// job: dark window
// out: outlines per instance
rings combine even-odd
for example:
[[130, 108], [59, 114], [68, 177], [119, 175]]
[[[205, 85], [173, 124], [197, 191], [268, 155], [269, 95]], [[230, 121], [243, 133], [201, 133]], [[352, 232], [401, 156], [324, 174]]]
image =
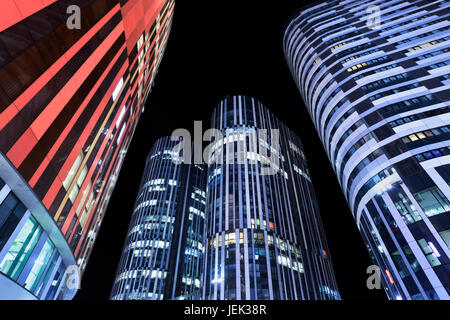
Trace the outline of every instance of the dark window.
[[21, 203], [13, 193], [10, 193], [5, 199], [0, 206], [0, 250], [5, 245], [15, 228], [23, 216], [26, 210], [25, 206]]

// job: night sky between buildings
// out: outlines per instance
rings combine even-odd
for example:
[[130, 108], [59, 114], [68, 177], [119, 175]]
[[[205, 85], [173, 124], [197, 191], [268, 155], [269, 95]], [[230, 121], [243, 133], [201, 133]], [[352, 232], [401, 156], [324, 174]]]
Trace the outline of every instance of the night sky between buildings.
[[203, 120], [203, 130], [208, 129], [212, 110], [226, 95], [239, 94], [253, 96], [267, 106], [277, 117], [298, 134], [302, 141], [312, 178], [341, 296], [344, 299], [387, 299], [383, 290], [369, 290], [366, 286], [366, 268], [372, 264], [324, 150], [285, 61], [282, 48], [283, 29], [289, 18], [308, 1], [207, 0], [187, 1], [176, 1], [174, 22], [165, 54], [155, 81], [155, 85], [149, 96], [144, 113], [140, 119], [90, 258], [76, 299], [108, 299], [113, 283], [147, 155], [154, 141], [162, 136], [169, 135], [177, 128], [185, 128], [193, 132], [194, 120]]

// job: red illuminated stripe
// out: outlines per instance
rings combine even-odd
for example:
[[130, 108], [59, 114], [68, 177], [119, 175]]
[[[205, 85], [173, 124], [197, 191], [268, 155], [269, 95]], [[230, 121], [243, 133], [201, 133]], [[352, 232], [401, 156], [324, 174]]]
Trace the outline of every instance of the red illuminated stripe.
[[[74, 253], [75, 257], [78, 254], [84, 239], [86, 235], [90, 228], [85, 228], [83, 231]], [[134, 117], [132, 117], [126, 126], [125, 135], [128, 135], [130, 126], [136, 126], [138, 119]], [[116, 161], [110, 163], [109, 167], [104, 177], [110, 177], [113, 167], [121, 164]], [[122, 139], [123, 143], [118, 145], [112, 158], [117, 160], [117, 154], [122, 148], [126, 140], [127, 139]], [[89, 218], [86, 222], [86, 226], [89, 226], [90, 222], [96, 215], [91, 213], [93, 213], [97, 211], [91, 210]], [[108, 187], [106, 182], [102, 187], [99, 195], [103, 192], [105, 187]], [[119, 134], [121, 130], [118, 130], [115, 139], [117, 139], [117, 134]], [[73, 232], [69, 240], [70, 241], [74, 234]], [[106, 195], [105, 193], [101, 199]], [[130, 93], [128, 92], [127, 97]]]
[[[64, 181], [65, 177], [61, 179], [60, 177], [56, 177], [56, 178], [51, 185], [44, 198], [42, 202], [47, 209], [50, 209], [52, 203], [62, 185], [63, 180]], [[65, 162], [65, 163], [69, 163], [73, 164], [76, 158], [79, 154], [81, 150], [81, 148], [77, 143], [72, 150], [72, 152], [67, 158]]]
[[114, 43], [123, 31], [122, 25], [118, 24], [114, 29], [93, 53], [83, 64], [79, 69], [62, 89], [59, 93], [65, 100], [63, 105], [57, 100], [55, 104], [53, 101], [46, 107], [32, 124], [31, 128], [38, 138], [39, 140], [58, 115], [69, 100], [75, 93], [86, 79], [108, 50]]
[[56, 1], [59, 1], [57, 0], [41, 0], [44, 4], [45, 5], [47, 6], [51, 4]]
[[[151, 44], [150, 43], [149, 49], [145, 54], [145, 55], [148, 60], [150, 56], [154, 51], [154, 58], [152, 62], [149, 70], [150, 70], [145, 78], [145, 79], [144, 83], [147, 84], [146, 80], [153, 74], [153, 71], [156, 66], [156, 64], [158, 60], [159, 54], [160, 53], [156, 51], [156, 44], [159, 40], [160, 32], [164, 27], [165, 23], [169, 17], [170, 16], [166, 15], [162, 23], [162, 26], [158, 32], [157, 32], [155, 37]], [[137, 80], [133, 82], [132, 89], [133, 94], [136, 90], [138, 85], [139, 80], [144, 73], [145, 67], [147, 66], [143, 66], [141, 72], [136, 75]], [[139, 55], [144, 49], [145, 46], [142, 46], [140, 49], [133, 62], [133, 64], [136, 63]], [[165, 34], [165, 35], [161, 42], [163, 46], [167, 40], [168, 34]]]
[[2, 0], [0, 14], [0, 32], [1, 32], [20, 21], [24, 18], [23, 17], [21, 13], [14, 0]]
[[48, 157], [44, 157], [38, 168], [28, 183], [33, 188], [34, 188], [39, 178], [40, 178], [44, 171], [46, 169], [50, 162], [50, 160]]
[[133, 49], [142, 33], [144, 32], [146, 27], [143, 23], [143, 21], [150, 21], [154, 22], [166, 2], [163, 0], [130, 0], [121, 9], [122, 13], [125, 32], [129, 53]]
[[[78, 119], [92, 98], [95, 93], [103, 82], [106, 77], [118, 59], [125, 48], [124, 44], [112, 60], [99, 79], [92, 89], [83, 101], [83, 102], [62, 132], [48, 153], [46, 158], [50, 160], [54, 157], [56, 153], [64, 141]], [[46, 162], [42, 162], [28, 183], [33, 187], [34, 187], [43, 173], [47, 167], [49, 161], [44, 161]]]
[[[34, 82], [10, 105], [6, 109], [4, 112], [0, 113], [0, 131], [8, 123], [9, 123], [20, 110], [24, 108], [29, 101], [43, 88], [46, 83], [60, 71], [62, 67], [70, 61], [73, 57], [118, 11], [121, 6], [118, 4], [101, 19], [89, 30], [68, 50]], [[1, 21], [1, 15], [0, 17], [0, 23]]]
[[[118, 146], [112, 159], [117, 159], [117, 153], [121, 150], [123, 146], [132, 137], [129, 137], [130, 134], [129, 129], [131, 125], [132, 127], [131, 133], [133, 132], [137, 124], [139, 114], [139, 107], [135, 112], [127, 123], [126, 129], [124, 135], [129, 139], [122, 139], [122, 143]], [[89, 226], [90, 222], [96, 215], [91, 213], [96, 212], [95, 208], [103, 198], [105, 195], [97, 197], [89, 213], [90, 215], [87, 220], [85, 225]], [[86, 235], [90, 228], [85, 228], [83, 231], [79, 241], [78, 242], [75, 253], [75, 257], [80, 252], [81, 246]], [[105, 177], [109, 177], [112, 167], [115, 163], [111, 162], [106, 174], [105, 173]], [[101, 195], [103, 191], [107, 184], [103, 184], [100, 190], [99, 195]], [[74, 228], [70, 237], [69, 241], [73, 237], [75, 230]], [[128, 99], [130, 95], [130, 92], [128, 92], [124, 101]], [[117, 139], [117, 135], [121, 131], [117, 130], [115, 139]], [[115, 126], [115, 121], [113, 121], [111, 126]], [[77, 223], [78, 223], [81, 217], [77, 218]], [[92, 181], [96, 181], [98, 178], [98, 174], [97, 177]], [[133, 102], [127, 104], [129, 105], [133, 105]], [[116, 163], [118, 165], [120, 163]], [[126, 109], [129, 110], [129, 108]]]
[[[170, 18], [169, 14], [166, 14], [161, 22], [160, 20], [160, 26], [159, 31], [153, 31], [157, 34], [156, 35], [153, 40], [149, 45], [149, 49], [146, 54], [147, 58], [154, 50], [156, 54], [156, 52], [155, 47], [158, 40], [158, 36], [160, 35], [161, 30], [163, 30], [166, 24]], [[144, 49], [145, 46], [142, 46], [139, 51], [138, 53], [133, 60], [131, 64], [132, 65], [133, 65], [137, 62], [139, 55]], [[146, 29], [150, 29], [153, 24], [154, 21], [151, 21], [148, 25]], [[168, 37], [168, 33], [165, 34], [165, 39], [163, 42], [165, 43]], [[173, 11], [173, 5], [170, 11], [170, 13]], [[128, 40], [127, 38], [127, 42], [128, 44]], [[157, 57], [157, 55], [154, 56]]]
[[[86, 222], [85, 226], [90, 226], [91, 221], [96, 217], [97, 217], [98, 213], [96, 206], [103, 201], [105, 195], [102, 195], [104, 196], [98, 198], [96, 202], [91, 209], [89, 213], [91, 213], [90, 214]], [[82, 234], [77, 244], [76, 248], [73, 255], [77, 256], [81, 248], [82, 243], [86, 236], [88, 231], [93, 229], [88, 227], [83, 229]], [[101, 190], [100, 194], [103, 192], [105, 187], [107, 187], [107, 183], [105, 183]], [[74, 232], [73, 231], [70, 237], [69, 242], [69, 244], [72, 239]], [[111, 162], [111, 166], [115, 163]], [[108, 169], [108, 175], [110, 170], [111, 169]], [[117, 152], [116, 153], [114, 156], [116, 156]]]
[[[144, 0], [146, 3], [146, 8], [145, 14], [144, 21], [150, 21], [153, 23], [161, 12], [166, 2], [167, 1], [161, 1], [158, 3], [155, 1], [148, 0]], [[169, 11], [169, 7], [167, 7], [168, 9]]]
[[[128, 65], [126, 62], [119, 72], [113, 84], [103, 98], [99, 105], [99, 106], [92, 116], [79, 138], [78, 141], [83, 146], [87, 140], [89, 136], [92, 132], [100, 117], [106, 107], [108, 102], [111, 98], [112, 93], [119, 80], [123, 75]], [[60, 177], [62, 179], [66, 177], [70, 169], [72, 164], [66, 162], [61, 169], [58, 174]]]
[[[91, 220], [97, 219], [99, 214], [98, 211], [102, 202], [104, 198], [108, 194], [104, 194], [96, 199], [91, 209], [91, 212], [88, 220], [86, 223], [86, 227], [83, 231], [74, 253], [75, 257], [83, 256], [84, 258], [88, 253], [89, 247], [87, 246], [89, 242], [84, 242], [88, 231], [96, 227], [94, 226], [90, 226]], [[126, 140], [120, 146], [119, 150], [123, 148], [126, 145], [128, 145], [136, 127], [139, 117], [141, 113], [140, 108], [136, 108], [129, 122], [128, 123], [132, 125], [132, 130], [126, 134]], [[120, 168], [121, 162], [116, 162], [114, 166], [116, 173]], [[103, 185], [100, 191], [100, 195], [103, 193], [105, 185]], [[133, 103], [128, 104], [133, 106]], [[112, 170], [109, 168], [108, 172]], [[109, 174], [106, 175], [108, 178]], [[82, 252], [80, 255], [80, 250]], [[91, 213], [94, 212], [94, 214]]]
[[[104, 139], [101, 146], [94, 159], [86, 177], [81, 188], [79, 193], [61, 230], [62, 230], [63, 234], [66, 234], [68, 228], [72, 220], [75, 213], [75, 209], [77, 208], [80, 203], [82, 196], [81, 190], [85, 190], [90, 180], [94, 182], [98, 179], [96, 178], [92, 180], [92, 176], [103, 152], [109, 139]], [[111, 121], [111, 126], [108, 130], [108, 133], [115, 125], [115, 121]], [[116, 130], [115, 136], [113, 140], [117, 137], [118, 130]], [[92, 131], [90, 130], [83, 131], [88, 134]], [[117, 118], [119, 112], [117, 112], [115, 118]], [[76, 221], [79, 222], [81, 215]], [[115, 145], [111, 144], [110, 149]], [[127, 93], [126, 98], [128, 97], [129, 93]], [[121, 110], [122, 106], [121, 107], [117, 110]], [[126, 99], [123, 100], [126, 101]], [[114, 159], [116, 158], [111, 158]], [[99, 172], [100, 174], [100, 169]], [[69, 241], [70, 243], [70, 238]]]
[[42, 1], [19, 0], [15, 0], [15, 2], [23, 18], [24, 19], [29, 16], [41, 10], [52, 3], [58, 1], [56, 0], [47, 0], [45, 5]]
[[[77, 141], [83, 145], [92, 131], [100, 116], [107, 104], [112, 95], [113, 90], [128, 67], [128, 61], [124, 64], [113, 82], [114, 85], [109, 88], [102, 100], [99, 104], [99, 106], [92, 116], [83, 133]], [[64, 180], [72, 165], [79, 153], [72, 151], [71, 156], [75, 156], [74, 161], [68, 161], [69, 159], [66, 160], [63, 166], [58, 174], [59, 179], [55, 179], [43, 200], [44, 205], [49, 209], [53, 202], [61, 186], [61, 182], [60, 181]]]
[[[132, 126], [131, 131], [126, 133], [127, 138], [120, 146], [119, 151], [124, 145], [128, 144], [135, 129], [140, 115], [140, 108], [137, 108], [133, 114], [128, 124]], [[86, 236], [88, 231], [93, 229], [89, 227], [84, 229], [81, 236], [76, 248], [75, 252], [75, 256], [78, 256], [80, 250], [83, 250], [83, 254], [86, 254], [87, 246], [87, 242], [82, 246], [84, 240]], [[94, 203], [91, 209], [91, 213], [85, 226], [89, 226], [92, 219], [96, 219], [98, 214], [92, 214], [92, 212], [97, 213], [98, 207], [103, 199], [106, 195], [106, 194], [102, 196], [97, 198]], [[104, 190], [105, 185], [103, 185], [99, 193], [101, 195]], [[109, 172], [111, 169], [111, 165], [106, 176], [107, 177], [109, 176]], [[114, 165], [119, 166], [121, 163], [117, 163]], [[130, 105], [134, 105], [131, 102]], [[117, 166], [115, 170], [117, 171]]]
[[62, 185], [62, 181], [57, 177], [53, 182], [50, 187], [42, 202], [47, 209], [49, 210], [53, 201]]
[[86, 61], [55, 97], [32, 123], [30, 127], [37, 139], [31, 143], [29, 139], [21, 137], [10, 149], [7, 154], [13, 164], [18, 168], [20, 165], [34, 147], [37, 142], [44, 134], [61, 111], [78, 89], [99, 62], [101, 58], [118, 38], [122, 32], [122, 26], [119, 24], [108, 36], [103, 42]]
[[[117, 154], [121, 149], [121, 145], [118, 145], [114, 153], [111, 158], [116, 160], [110, 162], [107, 171], [105, 175], [106, 179], [105, 178], [106, 183], [102, 187], [100, 194], [103, 190], [103, 188], [107, 186], [111, 173], [111, 169], [117, 161]], [[66, 221], [64, 225], [62, 231], [64, 235], [66, 233], [71, 221], [72, 221], [73, 217], [72, 211], [74, 212], [75, 210], [71, 210], [71, 215]], [[91, 214], [96, 211], [90, 210], [90, 215], [86, 221], [86, 225], [88, 226], [92, 218], [95, 214]], [[98, 163], [100, 158], [104, 151], [98, 153], [93, 163]], [[85, 182], [90, 181], [95, 168], [93, 165], [90, 171], [90, 176], [88, 181], [86, 178]], [[117, 130], [113, 140], [115, 142], [118, 137], [120, 130]], [[75, 227], [70, 236], [68, 241], [70, 242], [75, 233]], [[76, 221], [76, 225], [79, 224], [82, 215], [78, 216]], [[96, 177], [91, 181], [96, 181], [98, 178], [101, 170], [99, 170]], [[106, 152], [107, 155], [110, 151], [114, 146], [113, 143]], [[84, 228], [83, 233], [84, 234], [90, 229], [88, 228]], [[106, 146], [106, 140], [102, 145], [103, 150]], [[77, 201], [73, 208], [77, 208], [79, 201]], [[84, 210], [86, 203], [83, 207]], [[128, 92], [127, 96], [130, 94]], [[130, 123], [126, 126], [128, 127]], [[77, 244], [81, 243], [81, 241]]]
[[385, 269], [385, 272], [388, 278], [390, 283], [393, 284], [394, 284], [394, 281], [388, 269]]
[[6, 155], [15, 167], [18, 168], [20, 164], [24, 160], [26, 156], [32, 148], [34, 146], [35, 146], [38, 140], [34, 135], [31, 129], [28, 128], [19, 139], [14, 146], [14, 147], [9, 150]]
[[11, 104], [10, 106], [6, 108], [3, 112], [0, 112], [0, 131], [10, 122], [19, 111], [14, 104]]

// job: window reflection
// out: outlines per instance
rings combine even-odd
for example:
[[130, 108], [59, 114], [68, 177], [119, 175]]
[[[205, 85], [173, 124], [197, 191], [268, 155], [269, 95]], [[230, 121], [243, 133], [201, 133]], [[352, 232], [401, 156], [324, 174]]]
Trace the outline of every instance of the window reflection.
[[26, 263], [34, 248], [38, 240], [42, 230], [37, 223], [34, 218], [30, 217], [26, 222], [22, 229], [16, 238], [8, 252], [4, 258], [0, 265], [0, 271], [4, 273], [10, 277], [15, 280], [17, 279]]
[[1, 250], [10, 237], [12, 233], [23, 216], [26, 210], [25, 206], [18, 200], [13, 193], [9, 193], [5, 199], [0, 205], [0, 248]]
[[46, 267], [48, 262], [51, 257], [54, 247], [50, 240], [48, 238], [42, 249], [34, 263], [34, 264], [25, 282], [25, 288], [33, 292], [37, 284], [37, 282], [40, 278]]
[[414, 196], [418, 203], [421, 207], [427, 216], [431, 216], [439, 214], [450, 210], [450, 204], [447, 198], [443, 194], [438, 187], [434, 186], [434, 187], [429, 188], [419, 192], [415, 193]]

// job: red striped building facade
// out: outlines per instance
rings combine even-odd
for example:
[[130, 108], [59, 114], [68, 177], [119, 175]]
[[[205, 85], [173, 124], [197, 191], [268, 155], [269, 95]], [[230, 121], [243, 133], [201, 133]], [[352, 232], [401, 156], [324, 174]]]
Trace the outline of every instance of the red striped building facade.
[[[76, 291], [68, 284], [72, 274], [64, 271], [71, 265], [77, 265], [82, 275], [132, 136], [157, 72], [170, 30], [174, 7], [174, 0], [2, 0], [0, 6], [0, 293], [0, 298], [65, 299], [73, 297]], [[80, 8], [80, 28], [69, 29], [68, 19], [76, 19], [68, 8], [74, 4]], [[40, 270], [36, 263], [44, 266]]]

